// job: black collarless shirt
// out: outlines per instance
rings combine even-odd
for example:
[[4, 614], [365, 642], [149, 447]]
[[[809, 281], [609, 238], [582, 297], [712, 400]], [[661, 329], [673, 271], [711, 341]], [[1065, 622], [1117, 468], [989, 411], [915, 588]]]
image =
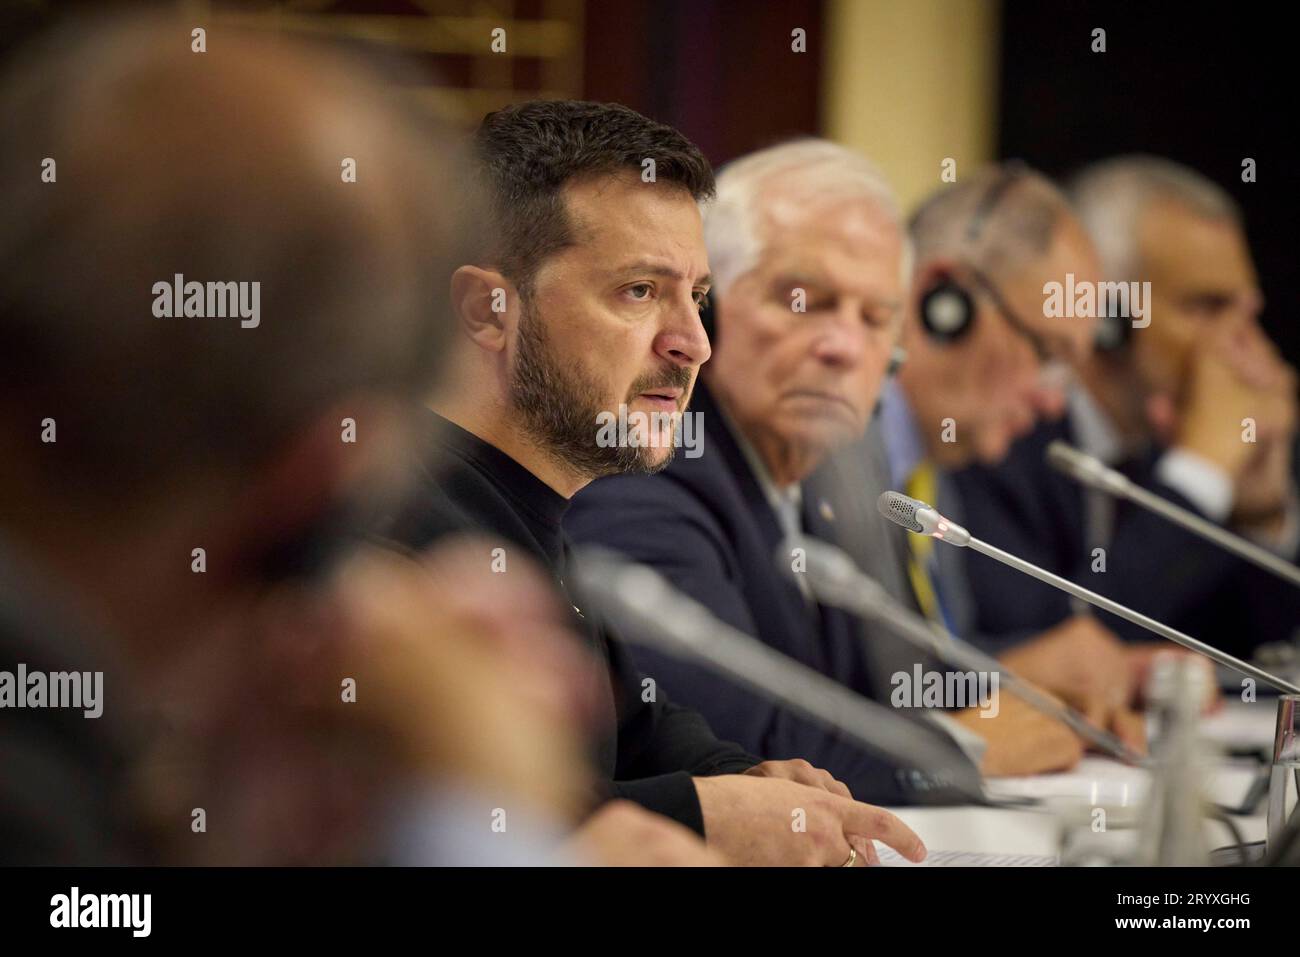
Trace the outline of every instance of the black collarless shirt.
[[[440, 416], [430, 412], [429, 448], [413, 496], [390, 531], [393, 538], [413, 548], [422, 548], [451, 533], [474, 532], [503, 538], [503, 544], [521, 547], [552, 575], [570, 607], [574, 604], [564, 585], [572, 553], [561, 523], [570, 502], [509, 456]], [[597, 769], [608, 783], [607, 796], [627, 798], [703, 833], [703, 820], [692, 777], [741, 772], [759, 762], [737, 745], [717, 739], [701, 714], [673, 703], [656, 687], [653, 701], [643, 701], [642, 678], [621, 643], [591, 610], [572, 612], [573, 629], [608, 670], [609, 721], [596, 746]]]

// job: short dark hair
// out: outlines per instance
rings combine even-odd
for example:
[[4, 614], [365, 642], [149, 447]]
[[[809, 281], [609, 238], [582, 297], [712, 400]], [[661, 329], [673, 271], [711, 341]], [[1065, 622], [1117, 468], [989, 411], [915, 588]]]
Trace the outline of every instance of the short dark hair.
[[475, 136], [475, 152], [480, 171], [481, 198], [491, 218], [482, 256], [525, 291], [544, 259], [571, 244], [575, 238], [562, 196], [562, 189], [571, 181], [628, 170], [642, 171], [645, 159], [654, 159], [655, 182], [680, 185], [699, 203], [712, 198], [715, 186], [712, 168], [700, 150], [678, 131], [618, 104], [560, 100], [523, 102], [486, 115]]

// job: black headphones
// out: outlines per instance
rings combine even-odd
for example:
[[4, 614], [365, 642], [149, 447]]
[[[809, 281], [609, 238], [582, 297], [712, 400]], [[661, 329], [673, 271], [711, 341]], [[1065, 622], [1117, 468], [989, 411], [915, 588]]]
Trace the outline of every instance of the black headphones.
[[[922, 294], [919, 305], [920, 318], [923, 326], [931, 337], [943, 343], [954, 342], [968, 334], [973, 325], [976, 312], [973, 294], [952, 276], [945, 276], [939, 279]], [[1002, 165], [1000, 174], [991, 184], [977, 205], [965, 230], [965, 241], [968, 246], [975, 246], [1004, 196], [1026, 170], [1025, 164], [1017, 160], [1011, 160]]]
[[[930, 336], [941, 342], [954, 342], [968, 333], [972, 327], [976, 313], [973, 296], [966, 287], [951, 277], [944, 276], [922, 294], [919, 306], [921, 322]], [[1004, 163], [1001, 175], [993, 182], [976, 208], [966, 230], [965, 242], [972, 246], [978, 241], [989, 219], [1008, 190], [1025, 170], [1025, 164], [1017, 159]], [[1095, 347], [1099, 352], [1114, 355], [1127, 347], [1132, 335], [1132, 324], [1126, 307], [1113, 300], [1110, 309], [1101, 317], [1096, 330]]]

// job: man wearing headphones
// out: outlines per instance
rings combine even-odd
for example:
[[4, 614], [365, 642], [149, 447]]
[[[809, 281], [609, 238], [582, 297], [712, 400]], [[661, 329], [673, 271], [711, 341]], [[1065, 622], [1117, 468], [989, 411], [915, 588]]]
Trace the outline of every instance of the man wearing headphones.
[[[974, 507], [952, 482], [951, 471], [976, 463], [996, 465], [1039, 418], [1057, 418], [1065, 406], [1064, 383], [1070, 366], [1090, 353], [1096, 324], [1091, 317], [1051, 318], [1044, 308], [1044, 287], [1073, 273], [1076, 281], [1095, 281], [1100, 271], [1091, 242], [1062, 194], [1045, 177], [1014, 162], [980, 172], [931, 196], [915, 213], [909, 230], [916, 252], [909, 311], [900, 338], [908, 356], [897, 377], [883, 388], [878, 419], [862, 449], [872, 488], [898, 490], [932, 504], [961, 523]], [[981, 625], [961, 549], [935, 547], [934, 541], [883, 523], [846, 545], [859, 564], [941, 627], [994, 653], [1019, 674], [1056, 693], [1137, 748], [1144, 743], [1139, 719], [1128, 708], [1134, 697], [1137, 668], [1113, 634], [1090, 615], [1065, 615], [1049, 629], [1025, 629], [1012, 636], [990, 636]], [[1047, 585], [1021, 580], [1003, 597], [1010, 602]], [[984, 536], [985, 524], [970, 524]]]
[[[1295, 560], [1300, 533], [1294, 474], [1295, 376], [1257, 324], [1262, 301], [1238, 209], [1224, 191], [1198, 174], [1167, 160], [1138, 156], [1109, 160], [1085, 169], [1072, 186], [1074, 205], [1097, 245], [1108, 281], [1150, 283], [1143, 316], [1110, 315], [1097, 351], [1081, 364], [1065, 420], [1044, 425], [1018, 445], [1003, 467], [971, 469], [957, 478], [972, 524], [984, 538], [1162, 621], [1242, 656], [1262, 642], [1289, 640], [1300, 615], [1300, 601], [1291, 587], [1144, 510], [1091, 493], [1050, 469], [1043, 455], [1048, 443], [1060, 438], [1120, 469], [1139, 485]], [[1030, 591], [1008, 571], [976, 557], [968, 562], [979, 624], [986, 631], [1010, 636], [1054, 624], [1070, 615], [1068, 598], [1046, 589]], [[1135, 626], [1108, 616], [1106, 621], [1125, 638], [1150, 638]]]

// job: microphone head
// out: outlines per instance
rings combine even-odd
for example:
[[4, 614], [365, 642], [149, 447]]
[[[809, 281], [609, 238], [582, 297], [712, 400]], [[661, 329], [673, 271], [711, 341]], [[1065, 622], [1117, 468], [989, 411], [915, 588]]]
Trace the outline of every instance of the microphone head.
[[1046, 456], [1048, 463], [1058, 470], [1070, 475], [1078, 475], [1085, 460], [1085, 456], [1081, 452], [1062, 440], [1057, 439], [1052, 441], [1048, 446]]
[[926, 530], [918, 518], [918, 511], [931, 508], [927, 504], [896, 491], [885, 491], [878, 497], [877, 506], [881, 515], [898, 525], [917, 533], [925, 533]]
[[[819, 600], [854, 591], [868, 593], [874, 597], [879, 587], [876, 582], [863, 574], [851, 556], [839, 546], [811, 536], [799, 535], [786, 538], [778, 549], [776, 557], [779, 566], [791, 576], [801, 574], [792, 567], [791, 556], [798, 554], [802, 556], [804, 579]], [[831, 604], [838, 604], [836, 600], [827, 600]]]
[[857, 570], [850, 556], [839, 547], [810, 536], [802, 535], [787, 537], [779, 547], [777, 555], [778, 564], [793, 575], [797, 573], [791, 570], [790, 558], [797, 551], [802, 554], [808, 575], [813, 578], [826, 577], [842, 581]]
[[622, 553], [602, 546], [583, 545], [576, 549], [576, 560], [569, 568], [570, 581], [578, 587], [584, 599], [595, 605], [599, 612], [617, 625], [625, 639], [674, 654], [693, 653], [712, 634], [714, 619], [707, 611], [673, 587], [671, 583], [653, 568], [635, 562]]
[[[819, 603], [840, 607], [863, 617], [872, 618], [881, 613], [880, 608], [889, 606], [892, 600], [879, 583], [862, 572], [848, 552], [836, 545], [810, 536], [789, 537], [783, 544], [778, 560], [785, 569], [791, 569], [790, 557], [798, 548], [804, 560], [803, 578]], [[791, 570], [792, 576], [799, 573]]]
[[1058, 439], [1051, 442], [1046, 451], [1046, 459], [1051, 466], [1069, 477], [1082, 484], [1105, 491], [1114, 495], [1124, 495], [1130, 483], [1127, 478], [1098, 459]]
[[928, 535], [959, 547], [966, 547], [972, 540], [968, 530], [943, 516], [929, 504], [894, 491], [886, 491], [880, 495], [877, 501], [878, 510], [884, 517], [914, 533]]

